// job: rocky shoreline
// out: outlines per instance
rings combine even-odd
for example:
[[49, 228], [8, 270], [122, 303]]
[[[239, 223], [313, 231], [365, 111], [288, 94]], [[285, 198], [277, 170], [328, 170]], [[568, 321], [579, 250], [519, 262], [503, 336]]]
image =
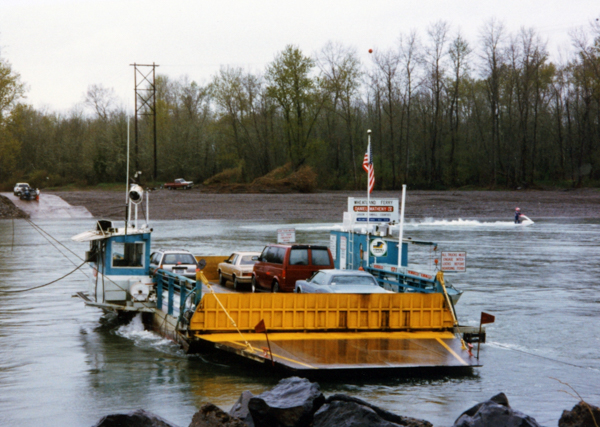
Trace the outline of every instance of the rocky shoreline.
[[[333, 426], [356, 427], [364, 426], [375, 427], [393, 427], [397, 426], [418, 427], [432, 427], [431, 422], [395, 414], [357, 398], [341, 394], [326, 397], [321, 393], [319, 384], [297, 377], [291, 377], [282, 380], [272, 389], [255, 396], [249, 391], [244, 391], [228, 413], [211, 403], [204, 404], [194, 415], [188, 427], [328, 427]], [[453, 427], [541, 427], [535, 419], [511, 407], [505, 394], [499, 393], [488, 400], [480, 403], [464, 411], [453, 423]], [[127, 414], [113, 414], [104, 417], [93, 427], [178, 427], [159, 416], [143, 410], [138, 410]], [[580, 400], [571, 410], [564, 410], [558, 422], [558, 427], [592, 427], [600, 424], [600, 408], [588, 404]]]

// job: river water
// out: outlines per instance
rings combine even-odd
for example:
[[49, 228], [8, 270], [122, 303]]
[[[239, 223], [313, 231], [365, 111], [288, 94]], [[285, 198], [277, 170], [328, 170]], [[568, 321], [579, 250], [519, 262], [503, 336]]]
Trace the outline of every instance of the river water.
[[[503, 391], [513, 408], [532, 416], [543, 425], [556, 425], [563, 410], [572, 408], [578, 401], [575, 392], [588, 402], [600, 406], [600, 219], [544, 219], [529, 227], [517, 227], [505, 220], [466, 221], [452, 220], [409, 221], [404, 231], [407, 237], [438, 242], [442, 250], [467, 251], [467, 272], [445, 276], [465, 292], [457, 307], [460, 323], [477, 326], [481, 311], [496, 315], [496, 323], [487, 326], [487, 343], [481, 347], [480, 358], [484, 366], [475, 369], [473, 375], [458, 377], [411, 378], [389, 377], [384, 380], [359, 377], [354, 380], [319, 382], [325, 395], [343, 393], [355, 396], [398, 414], [427, 420], [438, 426], [450, 426], [464, 410]], [[85, 289], [86, 275], [80, 270], [51, 285], [22, 293], [0, 293], [0, 426], [92, 426], [104, 415], [144, 408], [180, 426], [187, 426], [202, 403], [212, 402], [227, 411], [245, 389], [257, 394], [274, 386], [280, 378], [183, 354], [174, 344], [142, 329], [139, 321], [120, 328], [103, 321], [100, 310], [85, 307], [79, 299], [70, 297], [77, 291]], [[92, 219], [36, 220], [36, 224], [57, 241], [49, 238], [23, 220], [0, 220], [0, 291], [23, 290], [55, 280], [79, 265], [87, 244], [71, 242], [70, 237], [95, 226]], [[261, 250], [264, 244], [276, 240], [276, 229], [295, 227], [297, 242], [329, 244], [329, 231], [337, 224], [298, 221], [278, 224], [210, 220], [206, 221], [153, 221], [153, 247], [182, 247], [200, 255], [226, 255], [234, 249]], [[424, 265], [431, 263], [432, 254], [416, 252], [409, 255]]]

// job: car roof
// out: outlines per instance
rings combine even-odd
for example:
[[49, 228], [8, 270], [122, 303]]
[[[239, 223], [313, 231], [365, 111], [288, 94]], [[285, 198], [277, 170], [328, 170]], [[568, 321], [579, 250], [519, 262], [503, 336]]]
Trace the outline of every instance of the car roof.
[[275, 243], [273, 244], [269, 244], [264, 247], [281, 247], [286, 248], [303, 249], [307, 249], [311, 248], [318, 249], [326, 249], [329, 247], [322, 245], [298, 244], [283, 244]]
[[260, 252], [248, 251], [236, 251], [232, 252], [232, 254], [244, 255], [260, 255]]
[[358, 276], [365, 276], [374, 277], [369, 273], [365, 271], [357, 270], [352, 270], [332, 269], [323, 269], [318, 271], [325, 273], [329, 275], [337, 275]]
[[193, 255], [189, 250], [181, 249], [162, 249], [162, 248], [157, 250], [154, 252], [171, 253], [188, 253]]

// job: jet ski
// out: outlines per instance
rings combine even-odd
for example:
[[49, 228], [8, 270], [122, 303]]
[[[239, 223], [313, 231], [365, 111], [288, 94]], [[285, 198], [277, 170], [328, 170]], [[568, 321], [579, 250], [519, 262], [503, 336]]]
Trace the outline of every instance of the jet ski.
[[520, 226], [529, 226], [533, 224], [535, 222], [525, 215], [521, 214], [521, 222], [519, 223], [515, 223], [515, 225]]

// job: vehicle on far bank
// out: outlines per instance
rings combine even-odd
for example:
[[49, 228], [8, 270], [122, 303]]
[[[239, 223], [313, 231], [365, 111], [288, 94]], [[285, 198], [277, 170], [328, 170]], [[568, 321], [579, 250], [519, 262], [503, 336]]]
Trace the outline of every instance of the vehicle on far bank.
[[295, 293], [338, 293], [361, 294], [386, 293], [394, 293], [391, 291], [385, 290], [379, 285], [374, 277], [369, 273], [357, 270], [347, 270], [333, 269], [331, 270], [321, 270], [317, 272], [310, 278], [306, 280], [297, 280], [295, 287]]
[[14, 188], [13, 190], [13, 194], [16, 196], [20, 196], [21, 193], [23, 189], [28, 188], [30, 187], [28, 183], [16, 183]]
[[218, 264], [219, 282], [222, 286], [225, 286], [227, 281], [233, 282], [234, 288], [237, 291], [241, 290], [241, 285], [243, 284], [249, 286], [251, 282], [253, 267], [257, 260], [261, 252], [235, 252], [226, 260]]
[[28, 184], [27, 186], [23, 187], [20, 188], [19, 196], [20, 200], [34, 200], [39, 201], [39, 197], [40, 193], [39, 189], [30, 187]]
[[163, 186], [164, 188], [172, 190], [181, 189], [190, 189], [194, 186], [192, 181], [187, 181], [183, 178], [179, 178], [174, 180], [174, 182], [169, 183], [165, 183]]
[[197, 262], [193, 254], [187, 250], [181, 249], [159, 249], [150, 255], [150, 269], [160, 269], [190, 278], [195, 280], [196, 276]]
[[265, 247], [253, 268], [252, 285], [252, 291], [263, 290], [274, 292], [293, 292], [297, 280], [306, 279], [319, 270], [334, 268], [334, 262], [329, 248], [325, 246], [291, 244], [272, 244]]

